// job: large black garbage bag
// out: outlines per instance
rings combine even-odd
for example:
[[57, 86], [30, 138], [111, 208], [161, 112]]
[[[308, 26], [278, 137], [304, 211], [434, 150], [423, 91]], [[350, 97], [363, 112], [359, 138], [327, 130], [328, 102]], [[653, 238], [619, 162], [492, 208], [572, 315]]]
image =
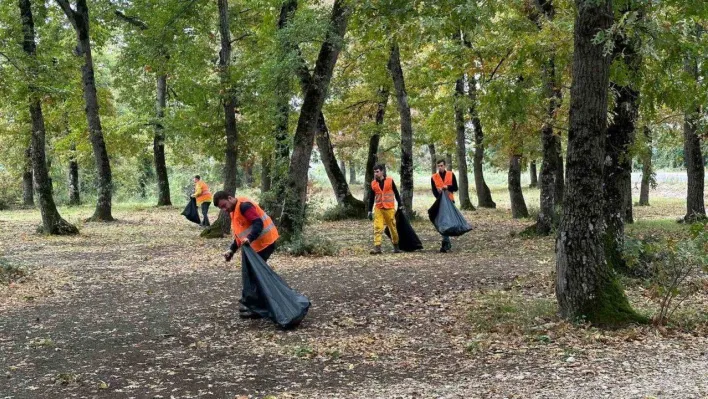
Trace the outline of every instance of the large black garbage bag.
[[263, 317], [268, 318], [284, 329], [293, 328], [300, 324], [309, 310], [310, 302], [308, 298], [289, 287], [285, 281], [273, 271], [263, 259], [249, 246], [242, 246], [242, 268], [243, 292], [242, 303], [251, 311]]
[[[396, 223], [396, 227], [399, 237], [399, 247], [402, 251], [411, 252], [423, 249], [423, 245], [405, 215], [401, 210], [397, 210], [395, 214]], [[384, 232], [390, 239], [391, 235], [387, 226], [384, 231]]]
[[442, 193], [428, 211], [429, 218], [440, 234], [447, 236], [459, 236], [464, 234], [472, 229], [471, 225], [466, 221], [460, 211], [456, 208], [454, 204], [445, 193]]
[[200, 224], [200, 219], [196, 202], [196, 198], [191, 198], [189, 202], [184, 209], [181, 214], [185, 216], [188, 220], [197, 224]]

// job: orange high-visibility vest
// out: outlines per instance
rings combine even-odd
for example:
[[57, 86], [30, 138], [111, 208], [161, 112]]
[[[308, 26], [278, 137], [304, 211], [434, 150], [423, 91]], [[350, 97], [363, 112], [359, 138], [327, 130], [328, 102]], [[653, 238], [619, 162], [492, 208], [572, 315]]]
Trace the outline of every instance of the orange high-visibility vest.
[[375, 208], [380, 209], [391, 209], [395, 208], [395, 195], [392, 188], [393, 184], [393, 179], [387, 176], [384, 180], [384, 186], [382, 191], [378, 181], [374, 179], [371, 184], [372, 189], [375, 196]]
[[240, 205], [245, 202], [252, 205], [263, 222], [263, 228], [261, 233], [255, 240], [250, 242], [250, 246], [258, 253], [275, 242], [279, 237], [278, 231], [272, 220], [259, 206], [259, 205], [244, 197], [238, 197], [236, 206], [234, 210], [231, 214], [231, 227], [234, 238], [240, 247], [243, 240], [248, 237], [252, 230], [251, 222], [246, 219], [241, 213], [240, 209]]
[[207, 185], [204, 181], [200, 180], [195, 183], [195, 192], [197, 204], [200, 205], [204, 202], [208, 201], [211, 202], [212, 198], [212, 194], [211, 194]]
[[[433, 180], [437, 189], [442, 189], [443, 186], [451, 186], [453, 183], [453, 171], [446, 171], [445, 179], [444, 180], [440, 177], [439, 173], [435, 173], [432, 177]], [[448, 196], [451, 201], [454, 201], [454, 195], [451, 191], [447, 191]]]

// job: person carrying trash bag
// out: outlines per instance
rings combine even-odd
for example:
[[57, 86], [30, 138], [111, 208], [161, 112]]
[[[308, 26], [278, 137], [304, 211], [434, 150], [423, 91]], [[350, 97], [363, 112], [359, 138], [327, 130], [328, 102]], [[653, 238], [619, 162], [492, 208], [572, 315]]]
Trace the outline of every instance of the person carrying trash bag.
[[[437, 162], [437, 166], [438, 172], [432, 175], [431, 180], [431, 186], [432, 192], [436, 199], [436, 204], [438, 204], [441, 196], [445, 194], [454, 205], [455, 198], [453, 193], [458, 191], [458, 186], [456, 177], [452, 171], [446, 171], [446, 161], [440, 158]], [[452, 249], [450, 237], [451, 236], [441, 233], [442, 237], [440, 252], [445, 253]]]
[[201, 220], [200, 220], [195, 198], [191, 197], [188, 203], [184, 209], [181, 214], [187, 218], [187, 220], [197, 224], [201, 224]]
[[[412, 252], [423, 249], [423, 246], [420, 240], [404, 213], [400, 209], [395, 212], [395, 219], [396, 227], [399, 238], [398, 246], [401, 251]], [[384, 232], [389, 238], [392, 236], [387, 226]]]
[[400, 196], [393, 179], [385, 175], [385, 167], [379, 164], [374, 167], [374, 179], [371, 184], [373, 195], [370, 196], [368, 207], [368, 218], [374, 222], [373, 230], [374, 232], [374, 247], [369, 254], [381, 254], [382, 235], [385, 226], [389, 228], [394, 253], [400, 253], [398, 232], [396, 227], [395, 212], [395, 206], [397, 201], [399, 210], [404, 210]]
[[275, 250], [279, 234], [272, 220], [257, 203], [245, 197], [235, 197], [224, 191], [220, 191], [214, 194], [214, 203], [216, 207], [230, 214], [231, 222], [231, 230], [235, 239], [224, 254], [225, 261], [230, 261], [237, 250], [242, 248], [242, 296], [239, 302], [239, 317], [244, 318], [269, 318], [283, 328], [295, 327], [306, 315], [310, 305], [309, 300], [289, 287], [266, 263]]
[[204, 227], [211, 226], [208, 217], [208, 210], [212, 200], [212, 196], [206, 183], [202, 181], [199, 175], [195, 175], [193, 179], [195, 186], [195, 192], [190, 196], [196, 199], [196, 203], [197, 207], [201, 207], [203, 216], [201, 224]]

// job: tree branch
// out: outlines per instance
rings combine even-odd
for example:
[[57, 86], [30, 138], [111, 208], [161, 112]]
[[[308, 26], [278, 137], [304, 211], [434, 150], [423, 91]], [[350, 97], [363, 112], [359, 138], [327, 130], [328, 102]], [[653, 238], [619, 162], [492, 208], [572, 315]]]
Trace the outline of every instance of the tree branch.
[[13, 66], [20, 72], [24, 72], [13, 60], [4, 53], [2, 52], [0, 52], [0, 56], [2, 56]]
[[146, 30], [148, 29], [148, 25], [146, 23], [135, 17], [131, 17], [127, 16], [119, 10], [115, 10], [114, 13], [117, 17], [130, 24], [142, 30]]
[[501, 59], [491, 74], [489, 78], [484, 81], [486, 82], [490, 82], [494, 77], [496, 73], [502, 64], [513, 51], [513, 47], [512, 49], [509, 49], [509, 50], [505, 56]]
[[55, 0], [62, 9], [74, 28], [74, 29], [78, 30], [78, 28], [76, 20], [76, 13], [71, 7], [70, 3], [66, 0]]
[[230, 41], [231, 44], [233, 44], [233, 43], [241, 40], [249, 36], [253, 36], [252, 35], [251, 33], [245, 33], [240, 36]]

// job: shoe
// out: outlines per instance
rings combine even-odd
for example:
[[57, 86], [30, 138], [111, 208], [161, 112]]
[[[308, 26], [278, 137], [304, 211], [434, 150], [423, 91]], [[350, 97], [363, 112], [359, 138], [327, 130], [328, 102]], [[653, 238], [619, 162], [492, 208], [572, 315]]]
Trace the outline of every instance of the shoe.
[[245, 319], [257, 319], [263, 317], [258, 314], [251, 311], [244, 305], [243, 304], [239, 304], [239, 317]]
[[373, 255], [383, 254], [382, 253], [381, 247], [380, 245], [376, 245], [369, 253]]
[[444, 245], [442, 246], [441, 247], [439, 251], [441, 253], [446, 253], [450, 250], [445, 246]]
[[401, 251], [398, 244], [394, 244], [393, 246], [394, 250], [393, 248], [393, 253], [401, 253]]

